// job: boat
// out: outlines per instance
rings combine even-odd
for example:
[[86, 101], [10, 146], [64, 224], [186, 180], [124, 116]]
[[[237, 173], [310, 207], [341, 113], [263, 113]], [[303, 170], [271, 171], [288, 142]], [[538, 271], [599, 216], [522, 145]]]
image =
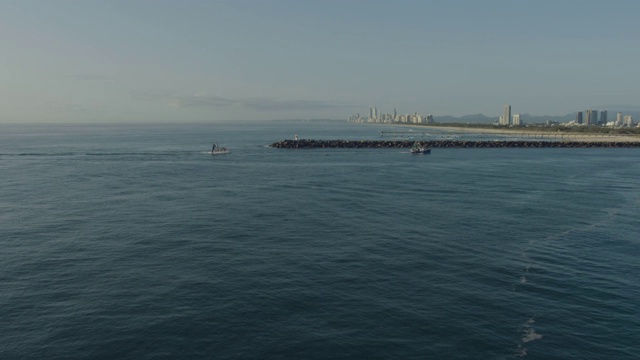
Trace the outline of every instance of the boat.
[[211, 152], [212, 155], [216, 155], [227, 154], [231, 152], [228, 148], [224, 147], [220, 147], [217, 143], [214, 143], [212, 147]]
[[431, 149], [426, 147], [422, 144], [419, 142], [415, 142], [410, 149], [410, 153], [415, 154], [429, 154], [431, 151]]

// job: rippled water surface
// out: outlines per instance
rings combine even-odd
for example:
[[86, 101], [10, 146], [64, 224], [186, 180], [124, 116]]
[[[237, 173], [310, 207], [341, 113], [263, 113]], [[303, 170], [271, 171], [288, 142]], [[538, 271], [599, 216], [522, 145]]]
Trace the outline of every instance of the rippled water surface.
[[[0, 359], [159, 359], [163, 358], [258, 359], [502, 359], [522, 357], [533, 359], [636, 359], [640, 350], [639, 221], [640, 206], [638, 149], [434, 149], [431, 155], [412, 155], [402, 149], [342, 149], [286, 150], [267, 148], [271, 142], [294, 137], [322, 139], [376, 139], [385, 127], [323, 122], [265, 122], [244, 124], [182, 125], [0, 126]], [[213, 141], [232, 149], [231, 155], [207, 155]]]

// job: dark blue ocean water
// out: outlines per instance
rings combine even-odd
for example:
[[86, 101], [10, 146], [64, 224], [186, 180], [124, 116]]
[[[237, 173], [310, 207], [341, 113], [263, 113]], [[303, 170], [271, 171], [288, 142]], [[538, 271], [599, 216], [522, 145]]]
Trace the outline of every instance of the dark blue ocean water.
[[[374, 139], [390, 127], [340, 123], [264, 122], [257, 123], [194, 125], [0, 125], [0, 359], [512, 359], [638, 359], [640, 350], [640, 221], [640, 152], [636, 149], [434, 149], [431, 155], [412, 155], [401, 149], [365, 149], [287, 150], [267, 148], [270, 143], [287, 138], [344, 139]], [[233, 150], [230, 155], [214, 156], [206, 153], [214, 141]]]

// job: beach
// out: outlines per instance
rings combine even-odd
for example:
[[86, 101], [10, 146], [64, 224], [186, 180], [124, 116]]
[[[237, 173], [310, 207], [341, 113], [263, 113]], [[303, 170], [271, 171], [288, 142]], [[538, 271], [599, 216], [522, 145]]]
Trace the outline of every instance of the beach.
[[529, 131], [525, 131], [514, 129], [494, 129], [451, 126], [445, 126], [411, 125], [412, 128], [431, 129], [439, 129], [454, 132], [482, 133], [486, 134], [507, 135], [511, 135], [515, 137], [521, 137], [525, 139], [556, 140], [575, 141], [604, 142], [640, 142], [640, 135], [634, 135], [603, 134], [593, 133], [575, 133], [553, 132]]

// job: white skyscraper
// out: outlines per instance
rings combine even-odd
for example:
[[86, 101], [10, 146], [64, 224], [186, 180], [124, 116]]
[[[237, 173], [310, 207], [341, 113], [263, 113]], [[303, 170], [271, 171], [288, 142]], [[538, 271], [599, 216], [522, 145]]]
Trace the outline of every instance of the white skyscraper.
[[504, 109], [502, 117], [500, 118], [499, 125], [510, 125], [511, 123], [511, 106], [507, 104], [507, 105], [504, 106]]

